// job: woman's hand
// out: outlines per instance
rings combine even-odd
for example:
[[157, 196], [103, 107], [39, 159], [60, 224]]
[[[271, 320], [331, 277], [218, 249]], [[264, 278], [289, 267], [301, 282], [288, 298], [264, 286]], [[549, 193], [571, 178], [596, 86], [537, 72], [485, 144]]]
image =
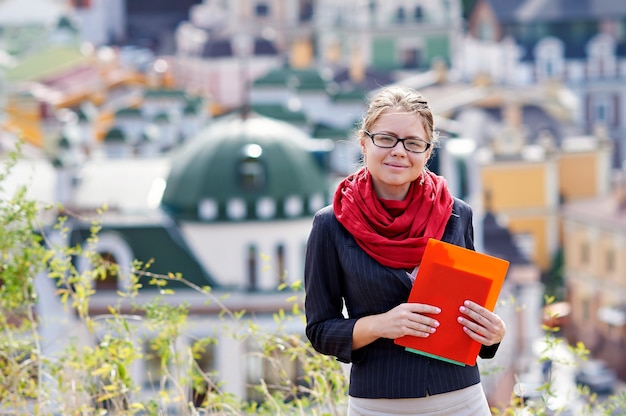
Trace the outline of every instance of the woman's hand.
[[486, 346], [490, 346], [501, 342], [505, 335], [506, 331], [506, 327], [504, 322], [498, 315], [479, 305], [471, 301], [467, 300], [458, 310], [466, 316], [459, 316], [457, 320], [463, 327], [464, 332], [473, 339]]
[[420, 337], [427, 337], [434, 332], [439, 325], [437, 320], [424, 314], [435, 315], [441, 312], [439, 308], [429, 305], [417, 303], [404, 303], [397, 306], [385, 313], [363, 317], [359, 319], [355, 325], [353, 332], [353, 349], [357, 349], [369, 344], [379, 338], [384, 338], [395, 339], [406, 335], [410, 335]]

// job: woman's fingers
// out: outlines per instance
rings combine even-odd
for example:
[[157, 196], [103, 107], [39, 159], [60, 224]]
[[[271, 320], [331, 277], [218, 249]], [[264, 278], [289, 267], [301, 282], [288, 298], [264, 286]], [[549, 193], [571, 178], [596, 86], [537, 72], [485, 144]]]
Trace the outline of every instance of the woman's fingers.
[[479, 305], [471, 301], [467, 301], [459, 309], [465, 316], [458, 316], [458, 322], [463, 325], [465, 332], [473, 339], [487, 346], [501, 342], [506, 332], [506, 328], [504, 322], [498, 315]]
[[430, 305], [410, 303], [405, 303], [394, 308], [385, 314], [386, 318], [383, 323], [385, 329], [386, 337], [393, 339], [407, 335], [422, 337], [426, 337], [433, 333], [439, 325], [438, 321], [432, 317], [424, 314], [436, 315], [440, 313], [440, 309]]

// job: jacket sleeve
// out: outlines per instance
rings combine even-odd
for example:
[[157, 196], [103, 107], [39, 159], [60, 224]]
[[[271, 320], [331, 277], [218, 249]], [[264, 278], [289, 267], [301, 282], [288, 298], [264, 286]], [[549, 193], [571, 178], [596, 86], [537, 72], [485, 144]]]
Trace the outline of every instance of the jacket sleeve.
[[479, 357], [485, 359], [487, 359], [494, 358], [500, 344], [501, 343], [499, 343], [489, 346], [484, 346], [486, 345], [481, 346], [481, 348], [479, 352]]
[[352, 332], [357, 319], [347, 319], [343, 313], [343, 300], [342, 295], [343, 273], [335, 245], [339, 224], [334, 219], [332, 210], [327, 209], [321, 211], [314, 217], [312, 229], [308, 239], [305, 262], [304, 280], [305, 284], [305, 296], [306, 334], [312, 345], [320, 353], [337, 357], [339, 361], [349, 363], [352, 358]]

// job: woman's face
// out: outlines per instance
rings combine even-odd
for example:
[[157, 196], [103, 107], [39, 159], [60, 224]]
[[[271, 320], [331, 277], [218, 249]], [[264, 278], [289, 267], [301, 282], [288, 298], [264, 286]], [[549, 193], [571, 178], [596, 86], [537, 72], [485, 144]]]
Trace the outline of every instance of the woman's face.
[[[412, 182], [419, 178], [431, 153], [431, 148], [420, 154], [407, 151], [399, 141], [394, 148], [383, 148], [377, 147], [369, 136], [363, 134], [360, 141], [365, 160], [365, 164], [372, 177], [374, 190], [380, 199], [400, 200], [404, 199]], [[370, 127], [369, 134], [384, 133], [401, 138], [418, 138], [429, 142], [423, 123], [419, 116], [402, 110], [389, 109], [383, 111], [375, 123]]]

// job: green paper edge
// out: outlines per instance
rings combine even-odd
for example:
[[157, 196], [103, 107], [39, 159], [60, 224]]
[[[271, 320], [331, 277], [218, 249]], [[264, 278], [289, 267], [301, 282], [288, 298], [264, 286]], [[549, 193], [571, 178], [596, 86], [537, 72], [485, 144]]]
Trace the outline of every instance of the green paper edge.
[[405, 350], [414, 353], [440, 360], [464, 367], [465, 363], [449, 359], [436, 355], [428, 353], [414, 349], [406, 347], [405, 346]]

